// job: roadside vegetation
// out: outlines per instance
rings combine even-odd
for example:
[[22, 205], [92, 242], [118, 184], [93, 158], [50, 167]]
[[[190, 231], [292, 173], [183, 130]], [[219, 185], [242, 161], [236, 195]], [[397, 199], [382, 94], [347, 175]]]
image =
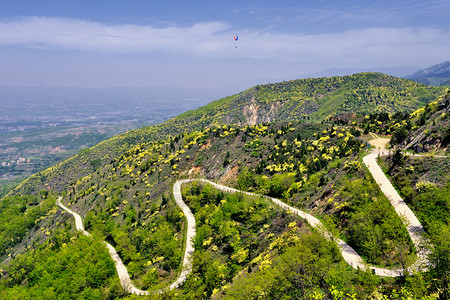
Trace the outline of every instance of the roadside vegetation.
[[450, 245], [448, 237], [450, 232], [450, 157], [445, 158], [425, 157], [413, 157], [403, 156], [400, 161], [395, 163], [393, 168], [393, 157], [387, 157], [382, 163], [388, 171], [391, 178], [401, 195], [408, 205], [415, 213], [427, 232], [427, 237], [434, 248], [430, 261], [434, 266], [427, 275], [431, 286], [436, 290], [441, 290], [441, 299], [445, 299], [450, 297], [450, 257], [449, 253]]
[[[9, 259], [14, 256], [14, 246], [22, 242], [25, 236], [30, 235], [30, 231], [35, 231], [40, 229], [39, 226], [42, 220], [51, 215], [53, 212], [55, 200], [47, 191], [42, 191], [39, 196], [30, 195], [22, 196], [16, 196], [2, 199], [0, 203], [0, 258]], [[27, 248], [28, 244], [24, 246]]]
[[1, 269], [0, 290], [0, 298], [5, 299], [93, 299], [124, 297], [124, 293], [115, 274], [115, 268], [107, 250], [100, 241], [91, 239], [80, 234], [75, 236], [68, 228], [60, 228], [44, 243], [38, 247], [18, 256], [8, 265]]

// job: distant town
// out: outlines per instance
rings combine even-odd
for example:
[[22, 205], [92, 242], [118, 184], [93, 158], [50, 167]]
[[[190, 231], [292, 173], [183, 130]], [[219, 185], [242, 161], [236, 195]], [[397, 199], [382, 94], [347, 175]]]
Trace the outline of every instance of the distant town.
[[92, 88], [55, 88], [37, 87], [31, 88], [16, 87], [0, 87], [0, 165], [0, 193], [2, 186], [19, 181], [34, 173], [38, 172], [59, 161], [69, 157], [112, 136], [144, 126], [160, 123], [185, 111], [197, 108], [216, 98], [215, 91], [207, 90], [172, 89], [168, 90], [145, 88], [110, 88], [106, 89]]

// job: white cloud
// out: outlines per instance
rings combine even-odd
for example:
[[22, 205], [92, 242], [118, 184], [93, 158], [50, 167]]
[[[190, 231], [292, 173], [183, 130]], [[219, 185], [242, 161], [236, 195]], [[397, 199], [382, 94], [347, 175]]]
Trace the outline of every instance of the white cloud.
[[[428, 56], [431, 61], [447, 60], [450, 52], [450, 34], [439, 29], [421, 28], [371, 28], [351, 30], [339, 33], [322, 34], [298, 34], [245, 30], [238, 32], [240, 39], [236, 44], [233, 39], [234, 33], [230, 25], [220, 22], [200, 23], [187, 27], [169, 26], [161, 29], [149, 26], [126, 25], [110, 25], [82, 20], [57, 18], [30, 17], [8, 22], [0, 22], [0, 46], [17, 45], [33, 48], [40, 48], [52, 50], [70, 50], [109, 53], [141, 53], [164, 52], [180, 55], [195, 56], [211, 58], [232, 57], [278, 60], [309, 63], [330, 62], [335, 66], [344, 65], [356, 66], [361, 64], [375, 66], [379, 61], [382, 65], [391, 64], [411, 64]], [[238, 44], [238, 50], [233, 47]]]
[[450, 34], [436, 29], [422, 28], [369, 28], [367, 29], [352, 30], [340, 33], [307, 35], [301, 34], [249, 33], [251, 40], [244, 46], [250, 48], [246, 54], [258, 58], [273, 58], [278, 57], [283, 60], [301, 62], [320, 63], [325, 61], [334, 62], [335, 66], [340, 64], [356, 66], [361, 64], [375, 66], [379, 64], [385, 66], [390, 64], [401, 65], [413, 65], [420, 61], [428, 59], [433, 61], [443, 59], [447, 60], [450, 52]]
[[0, 45], [22, 45], [28, 47], [46, 48], [53, 50], [62, 50], [60, 49], [101, 52], [126, 53], [162, 51], [197, 52], [195, 45], [199, 43], [210, 43], [216, 34], [227, 29], [228, 25], [218, 22], [196, 24], [190, 27], [178, 27], [154, 28], [149, 26], [125, 25], [108, 25], [82, 20], [59, 18], [30, 17], [11, 22], [0, 23]]

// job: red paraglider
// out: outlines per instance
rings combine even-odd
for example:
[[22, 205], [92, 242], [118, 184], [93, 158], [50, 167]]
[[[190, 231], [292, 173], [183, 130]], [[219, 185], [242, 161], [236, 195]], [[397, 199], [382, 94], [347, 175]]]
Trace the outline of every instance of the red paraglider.
[[[238, 39], [238, 36], [236, 35], [234, 37], [234, 39], [237, 43]], [[237, 48], [237, 45], [234, 47]]]

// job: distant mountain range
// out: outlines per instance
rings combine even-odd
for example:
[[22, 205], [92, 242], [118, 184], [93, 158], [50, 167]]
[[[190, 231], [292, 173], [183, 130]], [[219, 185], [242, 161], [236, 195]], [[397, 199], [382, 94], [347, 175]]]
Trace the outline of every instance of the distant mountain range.
[[435, 86], [450, 86], [450, 60], [442, 63], [435, 65], [431, 67], [420, 70], [404, 78], [409, 79], [425, 84]]

